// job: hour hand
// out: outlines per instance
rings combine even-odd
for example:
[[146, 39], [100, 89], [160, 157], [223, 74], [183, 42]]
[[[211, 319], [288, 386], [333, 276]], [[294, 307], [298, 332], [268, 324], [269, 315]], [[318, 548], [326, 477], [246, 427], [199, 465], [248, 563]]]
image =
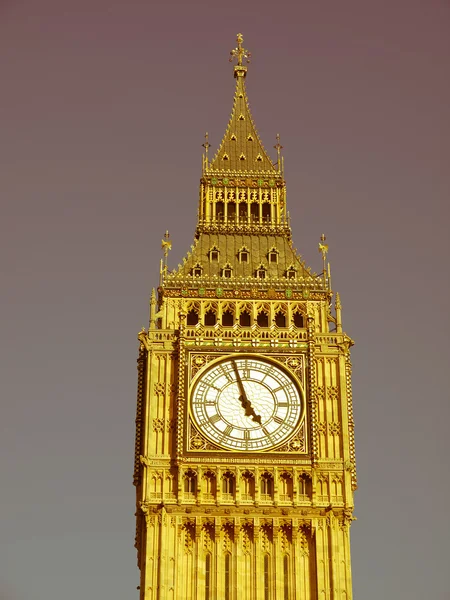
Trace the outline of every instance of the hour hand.
[[251, 416], [253, 421], [257, 422], [257, 423], [261, 424], [261, 416], [256, 414], [255, 411], [247, 397], [243, 383], [238, 369], [236, 363], [232, 360], [233, 367], [236, 377], [240, 393], [240, 400], [242, 405], [245, 410], [245, 416]]
[[254, 408], [252, 407], [250, 402], [241, 395], [240, 400], [242, 405], [245, 410], [245, 415], [247, 416], [251, 416], [253, 421], [257, 422], [261, 425], [261, 416], [256, 414]]

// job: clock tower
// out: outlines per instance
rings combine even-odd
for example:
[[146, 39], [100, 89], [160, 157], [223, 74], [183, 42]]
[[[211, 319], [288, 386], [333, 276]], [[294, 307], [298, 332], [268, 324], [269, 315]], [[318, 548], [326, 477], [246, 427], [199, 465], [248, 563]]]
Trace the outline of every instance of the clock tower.
[[350, 339], [342, 330], [340, 295], [332, 293], [324, 235], [319, 245], [324, 270], [317, 275], [307, 267], [293, 246], [286, 204], [286, 189], [279, 137], [276, 144], [277, 159], [274, 164], [261, 143], [249, 109], [245, 84], [249, 54], [239, 33], [230, 61], [234, 59], [235, 92], [232, 113], [223, 139], [215, 155], [210, 158], [208, 136], [205, 140], [197, 225], [193, 244], [176, 270], [168, 270], [167, 259], [171, 244], [168, 233], [164, 237], [159, 289], [151, 295], [149, 329], [139, 332], [138, 382], [134, 481], [136, 488], [137, 547], [141, 600], [351, 600], [350, 531], [356, 482], [351, 384]]

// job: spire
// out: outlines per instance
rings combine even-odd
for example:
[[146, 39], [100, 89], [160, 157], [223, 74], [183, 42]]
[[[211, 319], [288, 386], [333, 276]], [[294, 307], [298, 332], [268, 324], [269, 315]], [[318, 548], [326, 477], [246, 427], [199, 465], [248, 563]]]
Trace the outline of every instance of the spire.
[[227, 129], [217, 152], [210, 164], [205, 167], [208, 172], [215, 172], [264, 173], [274, 175], [280, 171], [274, 166], [259, 137], [251, 115], [245, 85], [245, 79], [247, 72], [247, 68], [243, 63], [244, 58], [248, 62], [251, 55], [243, 46], [243, 34], [237, 34], [237, 47], [231, 51], [230, 61], [236, 58], [237, 62], [234, 68], [234, 76], [236, 80], [236, 85], [232, 112]]

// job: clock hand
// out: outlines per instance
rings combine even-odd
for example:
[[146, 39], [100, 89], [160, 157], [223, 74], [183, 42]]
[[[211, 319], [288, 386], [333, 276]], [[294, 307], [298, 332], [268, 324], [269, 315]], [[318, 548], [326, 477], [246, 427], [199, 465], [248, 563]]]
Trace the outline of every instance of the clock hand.
[[255, 411], [247, 397], [243, 383], [238, 369], [235, 361], [232, 361], [233, 368], [235, 373], [240, 393], [240, 400], [242, 405], [245, 410], [245, 416], [252, 416], [252, 420], [261, 424], [261, 416], [256, 414]]

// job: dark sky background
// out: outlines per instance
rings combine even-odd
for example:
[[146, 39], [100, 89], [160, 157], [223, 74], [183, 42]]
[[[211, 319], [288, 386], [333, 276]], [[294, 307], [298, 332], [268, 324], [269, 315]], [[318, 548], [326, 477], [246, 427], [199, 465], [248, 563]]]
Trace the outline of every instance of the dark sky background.
[[265, 145], [273, 153], [276, 132], [281, 134], [295, 244], [308, 264], [319, 271], [321, 262], [317, 247], [321, 232], [327, 233], [334, 289], [342, 294], [344, 329], [357, 341], [353, 351], [357, 460], [359, 479], [352, 536], [354, 595], [357, 600], [448, 600], [449, 594], [449, 324], [450, 60], [450, 3], [442, 0], [175, 1], [101, 0], [3, 0], [0, 5], [0, 263], [1, 267], [0, 598], [4, 600], [137, 599], [138, 576], [134, 548], [134, 491], [132, 480], [136, 387], [137, 331], [148, 322], [148, 297], [158, 280], [161, 237], [167, 227], [174, 242], [169, 265], [176, 266], [192, 242], [196, 217], [203, 136], [208, 130], [214, 151], [220, 142], [231, 110], [234, 82], [228, 58], [239, 30], [253, 56], [246, 79], [252, 112]]

